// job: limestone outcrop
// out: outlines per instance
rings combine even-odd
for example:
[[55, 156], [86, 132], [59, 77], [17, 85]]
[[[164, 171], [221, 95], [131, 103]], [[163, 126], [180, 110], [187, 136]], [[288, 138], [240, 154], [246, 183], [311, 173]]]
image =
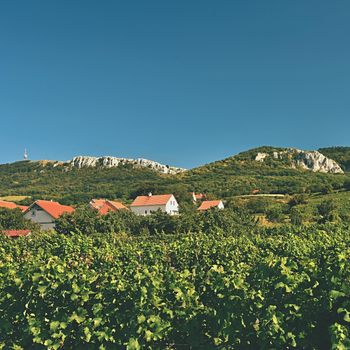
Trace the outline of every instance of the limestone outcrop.
[[175, 174], [183, 172], [187, 169], [165, 165], [151, 160], [140, 158], [137, 159], [121, 158], [109, 156], [100, 157], [80, 156], [75, 157], [66, 164], [76, 168], [93, 167], [112, 168], [124, 165], [130, 165], [135, 168], [147, 168], [163, 174]]
[[286, 159], [290, 161], [290, 165], [295, 168], [300, 168], [312, 171], [314, 172], [331, 173], [333, 174], [344, 173], [339, 164], [335, 161], [325, 156], [321, 153], [317, 151], [307, 151], [293, 148], [289, 148], [282, 151], [273, 151], [271, 154], [258, 152], [255, 158], [255, 161], [264, 162], [271, 157], [276, 160], [281, 160]]

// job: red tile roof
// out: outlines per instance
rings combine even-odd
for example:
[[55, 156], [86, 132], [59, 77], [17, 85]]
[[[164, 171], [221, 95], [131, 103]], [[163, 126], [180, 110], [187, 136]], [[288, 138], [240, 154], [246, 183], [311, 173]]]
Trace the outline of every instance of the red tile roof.
[[16, 203], [4, 201], [2, 200], [0, 200], [0, 208], [15, 209], [17, 208], [23, 211], [24, 211], [29, 207], [25, 206], [17, 205]]
[[65, 213], [72, 213], [74, 210], [74, 208], [70, 206], [61, 205], [60, 203], [51, 201], [39, 200], [38, 200], [29, 207], [26, 211], [29, 211], [32, 207], [36, 205], [38, 206], [45, 211], [56, 220], [58, 218]]
[[206, 195], [205, 197], [205, 194], [201, 193], [196, 194], [194, 191], [192, 194], [193, 198], [195, 201], [199, 201], [205, 199]]
[[31, 230], [3, 230], [2, 233], [9, 237], [19, 237], [28, 236], [31, 232]]
[[162, 205], [166, 205], [170, 199], [173, 195], [171, 194], [165, 194], [163, 195], [158, 195], [142, 196], [138, 196], [131, 205], [131, 207], [140, 206], [145, 206]]
[[214, 200], [210, 201], [206, 201], [202, 202], [202, 203], [198, 209], [198, 210], [203, 211], [207, 210], [211, 208], [217, 207], [221, 202], [221, 200]]
[[198, 200], [200, 200], [204, 198], [205, 197], [204, 194], [200, 193], [201, 194], [194, 194], [195, 198]]
[[90, 203], [91, 206], [99, 211], [100, 214], [103, 215], [107, 214], [110, 210], [114, 212], [121, 209], [128, 210], [128, 208], [121, 203], [116, 201], [112, 201], [103, 199], [93, 199]]

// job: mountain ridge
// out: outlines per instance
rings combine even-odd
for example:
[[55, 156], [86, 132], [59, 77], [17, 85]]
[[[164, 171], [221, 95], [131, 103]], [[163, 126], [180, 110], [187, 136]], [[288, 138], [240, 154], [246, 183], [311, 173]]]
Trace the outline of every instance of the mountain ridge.
[[[265, 146], [240, 153], [234, 156], [185, 171], [174, 174], [165, 173], [146, 167], [141, 167], [137, 164], [119, 164], [113, 167], [107, 167], [100, 164], [88, 167], [72, 166], [69, 162], [47, 161], [22, 161], [0, 166], [0, 197], [7, 196], [28, 196], [32, 199], [50, 199], [57, 200], [65, 204], [87, 203], [93, 198], [119, 199], [128, 203], [138, 195], [143, 195], [151, 192], [155, 194], [172, 193], [181, 201], [190, 200], [189, 192], [205, 193], [213, 198], [224, 199], [228, 200], [238, 195], [245, 195], [258, 192], [267, 194], [322, 193], [344, 189], [346, 182], [350, 182], [349, 173], [319, 172], [311, 171], [302, 167], [293, 166], [289, 154], [285, 154], [286, 148], [269, 147]], [[255, 160], [258, 152], [271, 154], [263, 162]], [[273, 152], [282, 152], [282, 156], [273, 157]], [[349, 159], [347, 155], [343, 158], [343, 162]]]
[[[67, 161], [47, 160], [30, 161], [45, 166], [52, 163], [54, 167], [63, 166], [68, 170], [71, 168], [113, 168], [121, 166], [130, 166], [136, 168], [147, 168], [152, 170], [161, 174], [176, 175], [191, 170], [208, 166], [230, 159], [249, 161], [254, 161], [267, 164], [273, 166], [282, 166], [299, 169], [310, 170], [314, 172], [318, 172], [338, 174], [344, 173], [344, 171], [350, 170], [350, 147], [332, 147], [315, 150], [302, 150], [297, 148], [287, 147], [260, 146], [260, 147], [250, 149], [231, 156], [225, 159], [212, 162], [195, 167], [191, 169], [166, 165], [153, 160], [142, 158], [130, 158], [110, 156], [102, 156], [98, 157], [92, 156], [76, 156]], [[343, 150], [347, 152], [346, 159], [338, 154]], [[335, 155], [337, 159], [333, 159], [331, 155]], [[340, 163], [336, 162], [339, 158]], [[324, 151], [324, 154], [320, 151]]]

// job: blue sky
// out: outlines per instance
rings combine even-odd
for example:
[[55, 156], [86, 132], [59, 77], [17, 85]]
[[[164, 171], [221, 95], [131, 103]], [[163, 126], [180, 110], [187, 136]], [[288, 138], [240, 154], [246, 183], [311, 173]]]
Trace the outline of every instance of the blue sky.
[[292, 146], [309, 149], [332, 145], [349, 145], [350, 117], [350, 1], [296, 0], [234, 0], [160, 0], [134, 1], [2, 0], [0, 4], [0, 163], [19, 160], [26, 146], [32, 159], [68, 159], [76, 155], [109, 155], [131, 157], [143, 157], [174, 165], [190, 167], [227, 157], [240, 151], [261, 145]]

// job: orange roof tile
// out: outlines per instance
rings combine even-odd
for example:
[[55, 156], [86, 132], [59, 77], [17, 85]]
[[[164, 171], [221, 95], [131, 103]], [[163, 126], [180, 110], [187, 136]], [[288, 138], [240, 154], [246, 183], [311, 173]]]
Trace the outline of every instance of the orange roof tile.
[[16, 203], [4, 201], [0, 200], [0, 208], [15, 209], [17, 208], [23, 211], [24, 211], [29, 207], [17, 205]]
[[116, 201], [112, 201], [103, 199], [93, 199], [90, 203], [90, 205], [94, 208], [98, 210], [101, 215], [107, 214], [110, 211], [116, 211], [122, 209], [128, 210], [128, 208], [121, 203]]
[[3, 230], [2, 233], [9, 237], [13, 237], [28, 236], [31, 232], [31, 230]]
[[145, 206], [162, 205], [166, 205], [170, 199], [173, 195], [171, 194], [163, 194], [165, 195], [160, 195], [142, 196], [138, 196], [131, 205], [132, 207], [139, 206]]
[[29, 211], [32, 207], [36, 205], [38, 206], [45, 211], [56, 220], [58, 218], [65, 213], [72, 213], [74, 210], [74, 208], [70, 206], [61, 205], [60, 203], [51, 201], [39, 200], [38, 200], [29, 207], [26, 211]]
[[195, 194], [197, 193], [193, 192], [193, 198], [197, 201], [204, 200], [206, 198], [205, 194], [201, 193]]
[[210, 201], [206, 201], [202, 202], [202, 203], [198, 209], [198, 210], [202, 211], [207, 210], [211, 208], [217, 207], [221, 202], [221, 200], [214, 200]]

